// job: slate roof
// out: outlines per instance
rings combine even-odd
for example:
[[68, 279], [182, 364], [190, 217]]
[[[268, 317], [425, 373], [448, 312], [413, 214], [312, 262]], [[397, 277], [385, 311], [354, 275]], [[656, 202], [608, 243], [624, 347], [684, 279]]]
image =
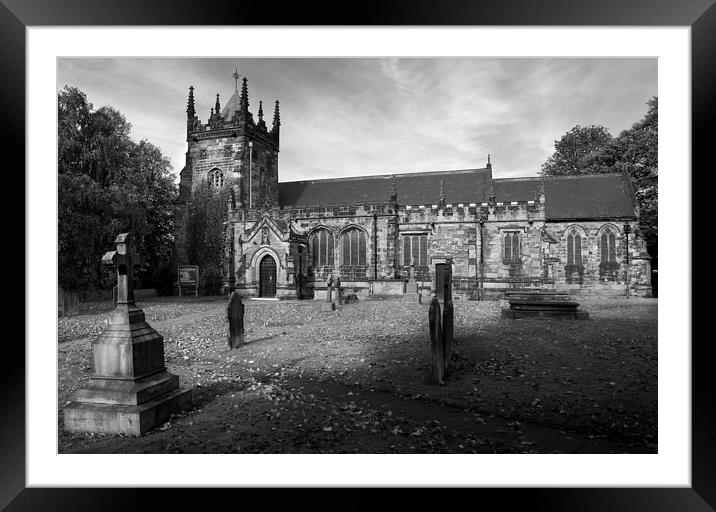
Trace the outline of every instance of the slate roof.
[[495, 201], [500, 202], [507, 203], [515, 201], [524, 201], [537, 200], [540, 178], [536, 177], [530, 177], [526, 178], [520, 178], [498, 179], [494, 179]]
[[[630, 188], [622, 174], [616, 173], [576, 176], [553, 176], [544, 178], [545, 187], [546, 219], [551, 221], [599, 218], [635, 218], [634, 202]], [[496, 202], [504, 202], [537, 200], [540, 177], [494, 180]]]
[[307, 206], [351, 204], [376, 202], [381, 203], [389, 201], [393, 189], [392, 179], [394, 176], [398, 203], [402, 205], [424, 205], [437, 204], [440, 193], [440, 184], [442, 179], [447, 204], [470, 203], [481, 203], [484, 199], [484, 195], [489, 188], [491, 173], [490, 168], [476, 169], [395, 174], [359, 177], [290, 182], [279, 183], [279, 203], [283, 206], [291, 206], [298, 207]]
[[627, 180], [620, 174], [600, 174], [596, 175], [553, 177], [545, 178], [546, 211], [545, 215], [548, 220], [602, 218], [636, 218], [633, 194]]
[[[395, 178], [398, 205], [426, 205], [437, 204], [440, 192], [440, 182], [443, 182], [446, 203], [450, 204], [487, 202], [492, 174], [490, 168], [476, 169], [412, 173], [290, 182], [279, 183], [279, 204], [285, 207], [295, 207], [341, 205], [389, 201], [392, 189], [392, 178]], [[580, 176], [556, 176], [544, 178], [546, 204], [545, 219], [550, 221], [602, 218], [635, 218], [633, 193], [621, 173]], [[538, 200], [540, 177], [494, 179], [495, 201], [504, 203]]]

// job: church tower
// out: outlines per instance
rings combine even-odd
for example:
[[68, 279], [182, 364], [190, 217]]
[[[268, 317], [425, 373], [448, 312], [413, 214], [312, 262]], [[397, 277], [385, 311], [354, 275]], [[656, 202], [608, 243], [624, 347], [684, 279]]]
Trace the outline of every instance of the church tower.
[[278, 207], [278, 163], [280, 123], [279, 102], [275, 101], [272, 126], [269, 130], [264, 119], [263, 103], [259, 102], [257, 120], [249, 110], [249, 98], [247, 78], [243, 76], [240, 92], [238, 85], [240, 77], [237, 68], [232, 75], [235, 82], [235, 90], [222, 109], [220, 95], [217, 94], [206, 123], [202, 123], [196, 114], [193, 86], [190, 86], [187, 107], [187, 141], [186, 164], [180, 175], [180, 201], [190, 201], [196, 188], [204, 182], [218, 189], [231, 186], [234, 191], [233, 201], [237, 209], [262, 209]]

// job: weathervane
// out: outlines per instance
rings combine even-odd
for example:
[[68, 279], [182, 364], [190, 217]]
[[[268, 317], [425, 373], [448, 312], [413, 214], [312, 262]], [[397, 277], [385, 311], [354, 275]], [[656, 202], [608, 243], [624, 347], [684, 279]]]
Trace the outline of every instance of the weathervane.
[[238, 81], [241, 76], [238, 72], [238, 65], [236, 65], [234, 73], [230, 76], [235, 79], [235, 91], [238, 92]]

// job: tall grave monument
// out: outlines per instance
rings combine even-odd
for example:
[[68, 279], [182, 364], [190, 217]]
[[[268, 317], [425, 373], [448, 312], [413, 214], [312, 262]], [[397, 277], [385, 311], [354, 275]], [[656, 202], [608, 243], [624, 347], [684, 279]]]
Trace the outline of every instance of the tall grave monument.
[[168, 372], [165, 366], [163, 337], [146, 322], [144, 312], [135, 305], [132, 280], [133, 261], [137, 261], [137, 255], [130, 252], [130, 234], [122, 233], [116, 239], [117, 250], [108, 252], [102, 258], [103, 263], [117, 270], [118, 287], [116, 307], [110, 314], [107, 328], [92, 343], [92, 376], [88, 385], [76, 392], [76, 399], [64, 409], [64, 429], [73, 432], [92, 432], [118, 434], [141, 435], [166, 421], [171, 414], [189, 408], [191, 404], [191, 390], [179, 388], [179, 377]]

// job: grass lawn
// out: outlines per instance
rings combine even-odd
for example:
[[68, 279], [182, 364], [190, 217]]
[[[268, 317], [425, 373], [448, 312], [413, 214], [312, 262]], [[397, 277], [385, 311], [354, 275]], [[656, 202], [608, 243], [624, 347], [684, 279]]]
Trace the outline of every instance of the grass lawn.
[[[455, 337], [457, 346], [445, 386], [431, 385], [427, 306], [396, 301], [367, 301], [338, 307], [334, 312], [321, 312], [321, 302], [246, 302], [245, 319], [248, 344], [232, 351], [226, 347], [226, 300], [198, 298], [179, 304], [175, 300], [148, 299], [137, 304], [145, 310], [147, 321], [165, 337], [165, 358], [169, 371], [179, 375], [181, 387], [193, 388], [194, 407], [141, 438], [64, 433], [59, 411], [59, 450], [63, 453], [516, 453], [657, 453], [657, 299], [578, 299], [590, 316], [589, 320], [502, 320], [499, 302], [455, 301]], [[91, 359], [90, 342], [102, 329], [109, 303], [83, 303], [84, 315], [58, 319], [59, 409], [89, 380]]]

